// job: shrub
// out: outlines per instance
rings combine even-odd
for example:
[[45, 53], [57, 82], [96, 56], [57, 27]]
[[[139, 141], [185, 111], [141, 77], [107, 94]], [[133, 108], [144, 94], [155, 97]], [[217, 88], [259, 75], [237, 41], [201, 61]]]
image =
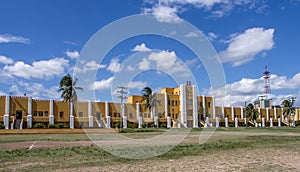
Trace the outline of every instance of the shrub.
[[121, 125], [120, 122], [116, 122], [114, 126], [116, 127], [114, 128], [120, 128]]
[[0, 123], [0, 129], [4, 129], [5, 128], [4, 124]]
[[58, 128], [57, 125], [53, 124], [48, 124], [48, 128]]
[[167, 125], [164, 123], [163, 122], [160, 126], [160, 128], [167, 128]]
[[42, 123], [38, 123], [34, 124], [33, 128], [46, 128], [46, 126]]
[[129, 126], [129, 128], [137, 128], [137, 124], [133, 123], [130, 123]]
[[230, 122], [229, 127], [235, 127], [235, 125], [231, 123]]
[[68, 128], [68, 125], [67, 125], [63, 123], [59, 123], [55, 126], [57, 126], [57, 128]]
[[142, 128], [146, 128], [147, 126], [147, 124], [142, 124]]

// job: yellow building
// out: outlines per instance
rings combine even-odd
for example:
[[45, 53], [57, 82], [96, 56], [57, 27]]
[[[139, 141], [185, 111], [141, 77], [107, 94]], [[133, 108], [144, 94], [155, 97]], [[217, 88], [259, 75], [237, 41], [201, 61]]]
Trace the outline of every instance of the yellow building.
[[[34, 127], [36, 123], [41, 123], [46, 126], [50, 124], [57, 124], [61, 123], [70, 128], [78, 128], [85, 127], [102, 128], [121, 127], [125, 128], [132, 127], [136, 127], [140, 128], [146, 124], [154, 124], [157, 126], [164, 126], [168, 128], [177, 127], [177, 128], [184, 127], [196, 128], [199, 127], [235, 127], [247, 125], [251, 125], [264, 127], [269, 126], [289, 126], [289, 120], [283, 116], [283, 108], [255, 108], [259, 113], [258, 119], [253, 123], [246, 120], [244, 107], [219, 107], [215, 105], [215, 98], [212, 96], [197, 96], [197, 89], [195, 85], [185, 85], [183, 84], [176, 88], [163, 88], [160, 94], [155, 94], [159, 102], [152, 110], [152, 114], [145, 106], [141, 95], [132, 95], [128, 97], [127, 102], [123, 104], [111, 102], [103, 102], [81, 101], [74, 103], [52, 100], [36, 100], [29, 97], [7, 96], [0, 96], [0, 123], [3, 123], [6, 129], [30, 128]], [[299, 114], [300, 110], [296, 108], [295, 120], [299, 120]]]

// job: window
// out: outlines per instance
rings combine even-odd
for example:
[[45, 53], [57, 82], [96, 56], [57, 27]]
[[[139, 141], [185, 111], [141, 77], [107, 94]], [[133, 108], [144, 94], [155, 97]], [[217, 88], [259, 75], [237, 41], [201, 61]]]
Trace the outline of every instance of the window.
[[129, 113], [129, 118], [132, 119], [133, 118], [133, 114], [131, 113]]
[[208, 107], [210, 107], [211, 103], [209, 101], [208, 103]]
[[147, 113], [144, 113], [144, 118], [147, 118]]
[[174, 109], [172, 109], [172, 112], [174, 112]]
[[151, 118], [151, 114], [149, 112], [148, 117], [149, 118]]
[[61, 111], [59, 113], [60, 118], [63, 118], [64, 117], [64, 113], [65, 112]]
[[192, 105], [192, 99], [187, 99], [186, 104], [188, 105]]
[[112, 113], [110, 111], [109, 116], [113, 117], [112, 116]]
[[172, 100], [172, 106], [174, 106], [174, 100]]
[[48, 115], [48, 111], [45, 111], [44, 114], [45, 117], [49, 116]]
[[177, 99], [175, 102], [175, 106], [177, 106]]
[[38, 111], [38, 115], [39, 117], [43, 117], [43, 111]]
[[83, 117], [83, 112], [79, 112], [79, 117]]
[[187, 116], [192, 116], [193, 115], [193, 111], [191, 110], [187, 110]]
[[113, 117], [117, 117], [117, 113], [113, 113]]
[[158, 118], [161, 118], [162, 117], [162, 113], [158, 113]]
[[34, 111], [33, 116], [37, 116], [37, 111]]
[[168, 100], [168, 105], [170, 105], [170, 100]]
[[178, 119], [178, 114], [175, 114], [175, 118]]
[[172, 114], [172, 118], [174, 119], [174, 114]]
[[120, 117], [121, 116], [119, 112], [117, 115], [119, 115], [116, 117]]

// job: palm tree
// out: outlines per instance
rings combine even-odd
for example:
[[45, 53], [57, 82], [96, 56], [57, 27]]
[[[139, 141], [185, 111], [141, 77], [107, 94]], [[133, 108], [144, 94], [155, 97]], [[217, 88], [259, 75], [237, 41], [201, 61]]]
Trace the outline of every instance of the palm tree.
[[250, 103], [246, 106], [246, 110], [245, 113], [246, 117], [249, 121], [256, 122], [257, 117], [258, 119], [259, 112], [254, 109], [254, 105], [251, 103]]
[[295, 111], [295, 107], [293, 107], [295, 99], [294, 96], [293, 98], [284, 100], [282, 103], [283, 109], [283, 114], [285, 118], [287, 117], [290, 121], [290, 116], [293, 116], [294, 118]]
[[145, 109], [149, 109], [149, 111], [153, 119], [153, 123], [154, 121], [154, 117], [155, 113], [154, 111], [158, 103], [159, 105], [160, 103], [160, 101], [156, 98], [156, 94], [151, 91], [153, 90], [149, 87], [145, 87], [142, 91], [142, 97], [144, 102], [145, 100], [145, 105], [144, 103]]
[[65, 102], [75, 102], [77, 99], [77, 95], [76, 90], [84, 90], [81, 87], [75, 86], [77, 84], [78, 78], [74, 78], [74, 79], [69, 75], [71, 74], [64, 75], [60, 82], [60, 86], [59, 87], [58, 92], [62, 92], [61, 95], [61, 96]]

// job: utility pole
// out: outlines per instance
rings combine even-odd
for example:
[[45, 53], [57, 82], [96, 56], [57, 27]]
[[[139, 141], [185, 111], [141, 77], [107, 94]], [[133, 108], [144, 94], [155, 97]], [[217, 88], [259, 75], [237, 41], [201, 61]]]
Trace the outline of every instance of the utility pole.
[[120, 95], [116, 97], [120, 99], [121, 107], [121, 111], [120, 124], [120, 128], [122, 128], [122, 120], [125, 115], [125, 111], [124, 111], [125, 109], [123, 100], [127, 98], [126, 95], [128, 92], [127, 90], [128, 88], [129, 87], [119, 86], [118, 87], [117, 93], [121, 94]]

